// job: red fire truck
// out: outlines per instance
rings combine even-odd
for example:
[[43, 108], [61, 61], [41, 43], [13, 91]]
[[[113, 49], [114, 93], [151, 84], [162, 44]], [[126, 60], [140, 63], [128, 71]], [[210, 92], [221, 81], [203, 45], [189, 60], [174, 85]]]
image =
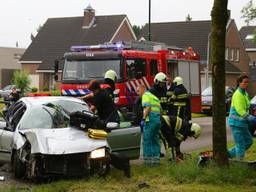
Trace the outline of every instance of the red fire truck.
[[[200, 112], [201, 108], [200, 83], [199, 63], [200, 59], [199, 55], [195, 53], [190, 49], [187, 52], [177, 48], [170, 48], [163, 50], [153, 51], [153, 46], [150, 48], [137, 46], [137, 48], [131, 43], [127, 44], [121, 43], [86, 46], [71, 46], [71, 52], [64, 53], [64, 65], [62, 73], [61, 88], [61, 94], [68, 96], [79, 96], [87, 94], [89, 91], [87, 88], [89, 80], [96, 79], [103, 84], [104, 80], [104, 75], [107, 70], [111, 69], [117, 72], [118, 78], [114, 94], [117, 95], [115, 102], [118, 107], [129, 107], [133, 105], [137, 95], [135, 90], [139, 84], [143, 84], [148, 88], [152, 87], [154, 76], [159, 72], [164, 72], [172, 78], [176, 76], [180, 76], [184, 79], [184, 84], [188, 91], [192, 96], [192, 112]], [[55, 62], [55, 72], [58, 72], [58, 61]]]

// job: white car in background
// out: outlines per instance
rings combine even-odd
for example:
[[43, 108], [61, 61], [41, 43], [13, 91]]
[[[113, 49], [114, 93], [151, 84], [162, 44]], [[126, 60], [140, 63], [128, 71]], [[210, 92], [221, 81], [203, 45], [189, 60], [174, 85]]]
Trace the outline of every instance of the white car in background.
[[[3, 99], [7, 99], [10, 94], [11, 93], [13, 88], [17, 86], [14, 85], [8, 85], [6, 86], [2, 89], [0, 89], [0, 97], [5, 98]], [[18, 93], [20, 90], [21, 89], [17, 89]]]

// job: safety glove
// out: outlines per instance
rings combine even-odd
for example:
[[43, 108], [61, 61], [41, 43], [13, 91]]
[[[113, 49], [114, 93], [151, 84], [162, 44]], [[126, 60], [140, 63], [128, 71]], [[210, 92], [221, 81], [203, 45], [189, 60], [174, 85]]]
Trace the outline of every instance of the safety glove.
[[140, 126], [142, 130], [143, 130], [143, 129], [145, 126], [145, 119], [142, 119], [140, 122]]

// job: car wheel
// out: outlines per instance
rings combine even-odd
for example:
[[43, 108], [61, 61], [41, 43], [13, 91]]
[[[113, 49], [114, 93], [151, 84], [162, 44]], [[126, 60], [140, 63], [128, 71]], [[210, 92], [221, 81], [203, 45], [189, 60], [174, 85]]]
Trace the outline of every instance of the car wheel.
[[103, 177], [107, 176], [110, 170], [110, 163], [108, 162], [102, 162], [101, 166], [98, 173], [99, 176]]
[[102, 177], [106, 176], [109, 173], [110, 169], [110, 165], [109, 161], [108, 161], [104, 159], [105, 160], [99, 160], [91, 162], [91, 175], [96, 174]]
[[25, 175], [26, 168], [24, 163], [20, 160], [18, 155], [18, 151], [14, 151], [12, 165], [14, 176], [14, 177], [19, 179], [24, 177]]

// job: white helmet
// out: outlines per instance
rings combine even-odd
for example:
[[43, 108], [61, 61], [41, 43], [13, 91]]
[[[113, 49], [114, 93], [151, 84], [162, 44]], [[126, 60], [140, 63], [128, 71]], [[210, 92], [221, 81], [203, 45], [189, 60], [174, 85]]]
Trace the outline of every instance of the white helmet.
[[117, 80], [117, 75], [115, 71], [113, 70], [108, 70], [105, 74], [104, 78], [106, 79], [110, 79], [114, 82], [118, 81]]
[[174, 83], [177, 85], [182, 85], [183, 83], [183, 79], [180, 77], [179, 76], [175, 77], [175, 79], [173, 80], [173, 84]]
[[191, 130], [192, 131], [194, 132], [193, 136], [196, 140], [201, 134], [201, 129], [200, 125], [199, 125], [196, 123], [192, 123]]
[[167, 82], [167, 76], [162, 72], [160, 72], [156, 74], [154, 78], [154, 83], [158, 84], [159, 82], [163, 82], [163, 83]]

